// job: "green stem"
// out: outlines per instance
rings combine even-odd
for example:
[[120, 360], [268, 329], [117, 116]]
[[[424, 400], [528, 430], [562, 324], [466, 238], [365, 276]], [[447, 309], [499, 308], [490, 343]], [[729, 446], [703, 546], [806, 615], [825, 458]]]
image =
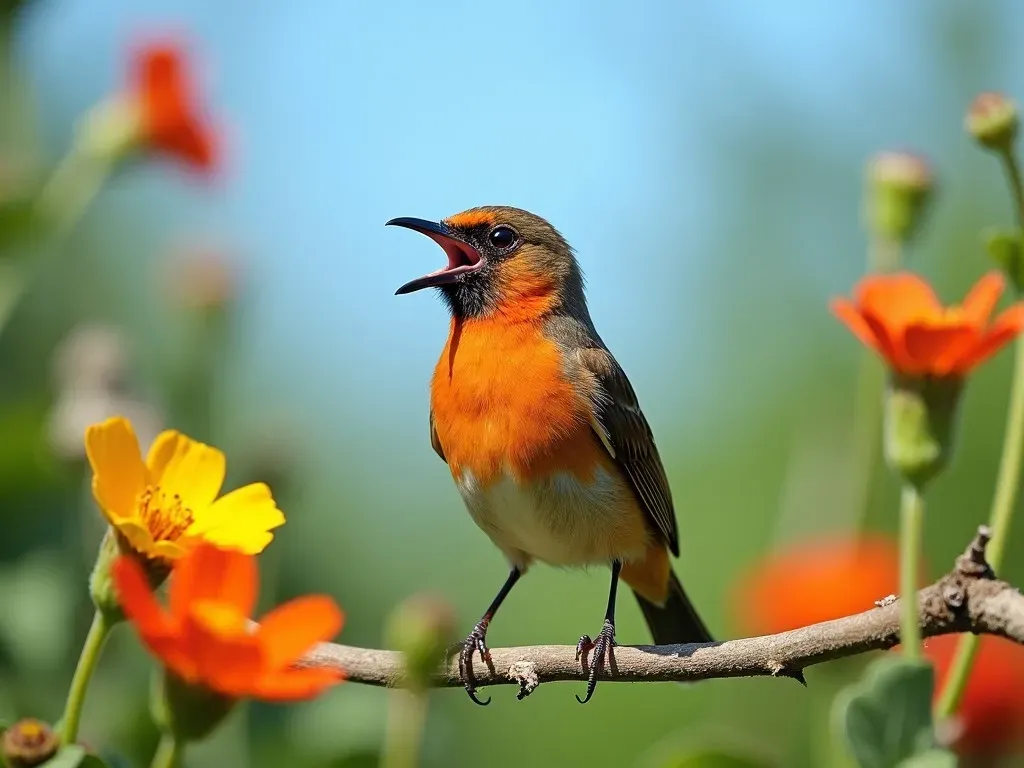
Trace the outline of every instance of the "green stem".
[[111, 626], [99, 610], [94, 615], [92, 623], [83, 646], [79, 661], [73, 676], [62, 720], [61, 742], [65, 744], [74, 744], [77, 738], [81, 714], [89, 683], [99, 660], [105, 642], [111, 630]]
[[900, 592], [901, 614], [900, 640], [904, 655], [910, 659], [919, 658], [921, 653], [921, 638], [917, 594], [924, 515], [924, 502], [919, 488], [907, 482], [902, 491], [900, 515], [901, 519], [900, 544], [901, 549], [900, 564]]
[[415, 768], [419, 764], [428, 707], [428, 696], [426, 692], [413, 692], [403, 689], [395, 689], [390, 694], [390, 702], [386, 740], [381, 765], [385, 768]]
[[151, 763], [151, 768], [176, 768], [180, 760], [182, 751], [181, 742], [169, 733], [165, 733], [161, 738]]
[[[1024, 336], [1015, 343], [1015, 360], [1002, 451], [990, 515], [991, 538], [986, 550], [986, 559], [994, 572], [999, 574], [1008, 541], [1019, 488], [1024, 447]], [[948, 718], [956, 711], [967, 684], [981, 638], [973, 634], [964, 634], [960, 639], [952, 661], [947, 679], [935, 707], [936, 720]], [[1024, 237], [1024, 186], [1015, 152], [1011, 148], [1001, 155], [1013, 198], [1018, 226]]]
[[900, 268], [903, 262], [903, 244], [898, 240], [889, 237], [875, 236], [870, 240], [868, 256], [868, 267], [871, 272], [882, 273], [892, 272]]

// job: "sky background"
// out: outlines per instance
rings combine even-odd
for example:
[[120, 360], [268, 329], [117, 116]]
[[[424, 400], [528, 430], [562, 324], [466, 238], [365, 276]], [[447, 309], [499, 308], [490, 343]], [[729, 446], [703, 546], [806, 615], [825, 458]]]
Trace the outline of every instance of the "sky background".
[[[49, 386], [51, 346], [75, 322], [114, 321], [124, 332], [149, 395], [168, 400], [163, 375], [191, 338], [168, 302], [167, 273], [174, 251], [197, 244], [222, 248], [238, 266], [241, 293], [212, 383], [212, 416], [196, 436], [226, 449], [230, 470], [262, 440], [290, 467], [280, 494], [289, 521], [264, 559], [271, 600], [322, 589], [338, 598], [348, 615], [343, 641], [378, 646], [384, 619], [398, 599], [429, 588], [451, 599], [467, 632], [505, 577], [501, 558], [466, 516], [449, 475], [428, 446], [426, 388], [448, 328], [444, 305], [427, 291], [396, 298], [396, 287], [443, 264], [443, 253], [427, 239], [383, 223], [397, 215], [436, 219], [482, 204], [524, 207], [550, 220], [577, 249], [596, 326], [628, 374], [652, 425], [676, 498], [683, 554], [676, 569], [717, 636], [740, 633], [732, 602], [737, 575], [773, 548], [817, 531], [896, 528], [896, 488], [881, 466], [864, 467], [852, 444], [858, 345], [827, 310], [829, 297], [849, 292], [866, 264], [861, 211], [865, 162], [880, 149], [910, 149], [929, 157], [939, 184], [924, 230], [907, 257], [949, 299], [959, 299], [987, 267], [978, 236], [983, 226], [1010, 222], [1010, 207], [997, 164], [964, 136], [963, 114], [976, 92], [999, 89], [1024, 100], [1023, 4], [945, 0], [810, 2], [435, 2], [30, 0], [16, 25], [16, 52], [33, 110], [28, 132], [48, 162], [64, 153], [79, 115], [125, 82], [127, 49], [149, 33], [178, 32], [189, 42], [202, 99], [221, 128], [227, 160], [215, 180], [198, 179], [168, 162], [146, 160], [116, 175], [82, 225], [54, 290], [25, 303], [0, 345], [22, 390], [37, 396]], [[577, 708], [568, 686], [544, 686], [524, 704], [502, 690], [483, 717], [456, 692], [439, 693], [428, 735], [429, 765], [461, 765], [511, 731], [531, 734], [494, 757], [495, 765], [591, 764], [600, 759], [661, 768], [651, 755], [698, 737], [757, 744], [783, 766], [822, 765], [807, 737], [854, 666], [808, 674], [818, 694], [773, 681], [722, 681], [700, 686], [605, 686], [587, 708]], [[962, 548], [987, 508], [1002, 433], [1009, 354], [980, 371], [965, 395], [963, 433], [955, 464], [935, 486], [927, 533], [933, 576]], [[301, 766], [338, 767], [327, 758], [379, 740], [386, 700], [382, 691], [346, 685], [323, 701], [273, 714], [259, 706], [195, 757], [201, 768], [265, 739], [315, 755]], [[492, 629], [493, 645], [569, 642], [598, 629], [606, 595], [607, 575], [538, 568], [517, 587]], [[112, 665], [100, 683], [110, 710], [86, 720], [85, 730], [116, 742], [120, 720], [140, 712], [139, 654], [127, 667]], [[647, 641], [636, 606], [622, 601], [621, 641]], [[51, 533], [91, 553], [99, 525]], [[0, 505], [11, 476], [0, 459]], [[183, 427], [185, 415], [170, 409], [168, 426]]]

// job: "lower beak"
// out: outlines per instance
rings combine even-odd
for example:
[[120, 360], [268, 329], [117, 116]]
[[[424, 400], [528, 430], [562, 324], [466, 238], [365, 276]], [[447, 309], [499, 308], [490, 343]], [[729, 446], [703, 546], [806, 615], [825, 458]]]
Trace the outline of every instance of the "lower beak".
[[445, 267], [404, 284], [396, 291], [396, 295], [410, 293], [424, 288], [440, 286], [456, 282], [460, 276], [481, 269], [483, 262], [480, 253], [443, 224], [415, 218], [402, 217], [390, 220], [385, 224], [411, 229], [427, 236], [440, 245], [448, 257], [448, 263]]

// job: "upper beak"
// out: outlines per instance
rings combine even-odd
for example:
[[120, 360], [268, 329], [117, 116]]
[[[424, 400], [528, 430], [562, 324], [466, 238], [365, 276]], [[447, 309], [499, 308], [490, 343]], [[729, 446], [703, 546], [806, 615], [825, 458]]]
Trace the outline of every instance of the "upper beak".
[[460, 275], [479, 269], [483, 263], [480, 253], [457, 234], [443, 224], [407, 217], [402, 217], [389, 220], [386, 224], [408, 228], [426, 235], [440, 245], [448, 257], [448, 263], [445, 267], [404, 284], [396, 291], [396, 295], [405, 294], [429, 287], [434, 287], [455, 282]]

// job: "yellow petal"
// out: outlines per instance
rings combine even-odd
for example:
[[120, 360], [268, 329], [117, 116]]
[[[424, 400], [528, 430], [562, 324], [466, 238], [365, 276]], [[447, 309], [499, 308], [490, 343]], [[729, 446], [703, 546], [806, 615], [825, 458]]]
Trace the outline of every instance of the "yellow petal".
[[240, 550], [248, 554], [256, 554], [262, 551], [273, 538], [269, 531], [283, 524], [285, 520], [283, 513], [277, 508], [269, 488], [265, 483], [255, 483], [233, 491], [216, 501], [209, 508], [197, 511], [193, 523], [186, 532], [186, 536], [202, 538], [218, 546]]
[[183, 504], [194, 512], [205, 508], [213, 502], [219, 492], [225, 476], [225, 456], [221, 451], [194, 440], [176, 431], [166, 431], [160, 434], [149, 452], [147, 460], [150, 482], [154, 485], [158, 485], [168, 498], [177, 494], [181, 497]]
[[94, 474], [92, 488], [97, 502], [112, 523], [135, 514], [136, 499], [145, 487], [146, 475], [137, 439], [129, 421], [119, 416], [88, 427], [85, 436], [86, 453]]
[[133, 550], [147, 556], [154, 556], [154, 541], [148, 528], [139, 518], [122, 520], [115, 523], [116, 528], [128, 542]]

